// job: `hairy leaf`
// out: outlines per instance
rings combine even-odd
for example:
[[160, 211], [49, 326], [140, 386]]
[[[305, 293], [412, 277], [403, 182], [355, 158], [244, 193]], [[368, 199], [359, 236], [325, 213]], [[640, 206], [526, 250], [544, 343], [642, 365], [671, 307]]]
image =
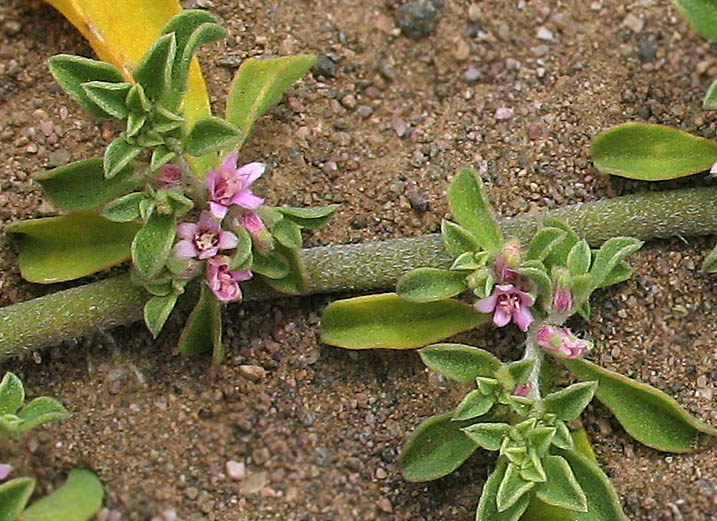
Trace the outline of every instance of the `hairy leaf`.
[[274, 208], [279, 212], [288, 220], [293, 222], [306, 229], [316, 229], [325, 225], [340, 205], [335, 204], [321, 207], [309, 207], [305, 208], [295, 207], [278, 207]]
[[497, 505], [497, 498], [499, 487], [503, 480], [508, 463], [503, 459], [499, 459], [496, 468], [489, 477], [484, 486], [476, 513], [476, 521], [518, 521], [524, 513], [530, 502], [530, 494], [522, 495], [513, 506], [501, 512], [498, 512]]
[[654, 181], [673, 179], [708, 170], [717, 159], [717, 142], [692, 135], [682, 131], [665, 126], [633, 122], [612, 127], [596, 137], [591, 146], [591, 154], [594, 164], [601, 172], [639, 180]]
[[567, 258], [567, 267], [571, 275], [582, 275], [588, 273], [591, 264], [592, 256], [591, 250], [589, 244], [584, 240], [580, 240], [570, 251]]
[[459, 294], [466, 290], [465, 273], [432, 268], [418, 268], [402, 276], [397, 282], [396, 291], [401, 297], [411, 301], [420, 303], [444, 300]]
[[154, 296], [148, 300], [145, 304], [143, 312], [145, 324], [155, 339], [157, 337], [169, 317], [177, 302], [178, 294], [172, 292], [167, 295], [161, 296]]
[[713, 273], [717, 272], [717, 245], [715, 245], [705, 258], [703, 262], [702, 267], [703, 271], [709, 273]]
[[717, 6], [713, 0], [672, 0], [680, 13], [688, 22], [698, 34], [711, 41], [717, 41]]
[[166, 215], [154, 212], [135, 236], [131, 246], [132, 257], [134, 265], [142, 278], [146, 280], [151, 279], [159, 273], [165, 265], [175, 238], [176, 224], [174, 215]]
[[595, 254], [590, 274], [594, 288], [604, 287], [605, 281], [609, 279], [616, 268], [625, 258], [639, 249], [644, 242], [635, 238], [625, 237], [615, 237], [607, 240]]
[[14, 521], [20, 518], [22, 512], [31, 496], [35, 486], [35, 480], [30, 478], [16, 478], [0, 485], [0, 521]]
[[266, 253], [254, 250], [252, 268], [253, 271], [270, 279], [281, 279], [287, 276], [290, 272], [290, 266], [287, 258], [276, 250]]
[[483, 394], [480, 390], [475, 390], [468, 393], [455, 409], [453, 419], [456, 420], [465, 420], [472, 419], [485, 414], [492, 408], [496, 400], [494, 396]]
[[309, 283], [303, 262], [295, 249], [288, 248], [278, 243], [275, 247], [275, 251], [282, 255], [288, 264], [288, 270], [287, 274], [279, 278], [272, 278], [266, 277], [262, 281], [272, 288], [282, 293], [290, 295], [298, 295], [303, 294], [307, 291]]
[[588, 512], [588, 507], [587, 498], [583, 490], [572, 471], [571, 467], [565, 459], [559, 456], [547, 456], [542, 459], [542, 464], [548, 479], [544, 482], [537, 485], [535, 489], [535, 496], [547, 504], [563, 508], [580, 512]]
[[452, 421], [453, 411], [434, 416], [420, 424], [402, 451], [398, 460], [403, 472], [404, 478], [409, 481], [428, 481], [440, 478], [454, 471], [478, 448], [476, 444], [460, 430], [470, 422]]
[[470, 169], [465, 169], [458, 174], [448, 188], [448, 199], [450, 211], [458, 224], [467, 229], [484, 249], [492, 254], [497, 254], [501, 246], [502, 240], [502, 234], [499, 227], [493, 217], [491, 212], [490, 205], [484, 192], [482, 182], [474, 171]]
[[33, 503], [21, 516], [22, 521], [88, 521], [101, 509], [104, 495], [103, 486], [95, 474], [88, 469], [74, 469], [70, 473], [65, 483], [47, 496]]
[[161, 104], [169, 94], [171, 83], [172, 67], [176, 52], [176, 40], [174, 34], [164, 34], [155, 41], [133, 70], [133, 79], [142, 86], [147, 97], [156, 104]]
[[113, 117], [117, 119], [124, 119], [128, 113], [128, 108], [126, 102], [127, 95], [133, 84], [126, 82], [117, 83], [98, 81], [91, 81], [80, 85], [88, 98], [105, 112]]
[[18, 433], [27, 431], [45, 423], [62, 420], [68, 417], [69, 413], [62, 404], [55, 399], [46, 396], [33, 399], [16, 414], [23, 421], [18, 427]]
[[234, 142], [239, 134], [237, 129], [231, 124], [217, 117], [210, 116], [201, 119], [197, 121], [188, 136], [185, 146], [187, 153], [193, 156], [199, 156], [214, 152], [229, 145]]
[[0, 384], [0, 415], [7, 414], [16, 414], [24, 402], [25, 398], [25, 393], [22, 381], [14, 373], [6, 372]]
[[556, 415], [558, 419], [566, 421], [572, 421], [578, 418], [578, 417], [592, 399], [599, 384], [595, 381], [577, 383], [548, 395], [544, 399], [545, 411]]
[[475, 347], [462, 344], [443, 343], [428, 346], [420, 350], [419, 354], [424, 364], [430, 369], [439, 373], [452, 380], [464, 383], [473, 383], [477, 377], [493, 377], [495, 373], [501, 366], [500, 360], [489, 352]]
[[408, 301], [395, 294], [388, 293], [342, 300], [331, 303], [324, 312], [321, 323], [322, 333], [322, 341], [328, 344], [353, 349], [382, 348], [405, 349], [420, 347], [472, 328], [489, 321], [491, 316], [476, 313], [472, 306], [451, 300], [427, 303], [417, 303]]
[[16, 222], [9, 225], [4, 229], [8, 232], [22, 234], [19, 262], [22, 277], [31, 282], [46, 284], [77, 279], [116, 265], [128, 259], [130, 255], [130, 244], [140, 226], [135, 223], [115, 223], [94, 214], [77, 213], [55, 217]]
[[248, 136], [255, 121], [264, 114], [281, 99], [284, 93], [293, 83], [310, 70], [316, 60], [316, 55], [297, 55], [266, 60], [254, 59], [248, 59], [243, 62], [232, 81], [227, 102], [226, 119], [239, 129], [239, 135], [237, 139], [237, 148], [241, 146]]
[[188, 318], [180, 337], [178, 344], [181, 353], [188, 356], [194, 356], [212, 351], [214, 363], [219, 363], [223, 357], [224, 349], [221, 338], [221, 308], [220, 303], [206, 285], [202, 283], [200, 296], [198, 301]]
[[120, 137], [116, 139], [106, 148], [104, 156], [104, 161], [103, 165], [105, 178], [110, 179], [114, 177], [126, 169], [132, 160], [136, 158], [142, 151], [142, 147], [128, 143], [125, 139]]
[[499, 513], [505, 511], [516, 505], [522, 498], [531, 497], [529, 493], [535, 486], [535, 482], [525, 480], [520, 476], [520, 472], [516, 465], [509, 463], [506, 470], [497, 492], [496, 499], [497, 509]]
[[503, 438], [509, 433], [511, 426], [505, 423], [477, 423], [463, 428], [463, 432], [482, 448], [486, 450], [495, 451], [499, 451]]
[[554, 246], [543, 261], [544, 265], [550, 270], [554, 266], [565, 266], [566, 264], [568, 255], [570, 251], [578, 241], [579, 239], [573, 230], [563, 222], [555, 219], [545, 219], [542, 223], [544, 227], [557, 228], [565, 232], [565, 236], [562, 241], [554, 245]]
[[529, 246], [526, 256], [527, 260], [532, 260], [543, 261], [554, 248], [558, 244], [562, 242], [566, 236], [566, 232], [558, 228], [545, 227], [538, 230], [531, 240]]
[[450, 221], [444, 219], [441, 224], [442, 238], [447, 251], [451, 257], [456, 258], [464, 253], [471, 252], [475, 252], [480, 250], [480, 245], [474, 236], [466, 229]]
[[33, 178], [41, 184], [49, 198], [59, 207], [72, 211], [81, 211], [93, 209], [139, 186], [143, 182], [135, 173], [135, 169], [130, 166], [126, 167], [110, 179], [105, 179], [103, 168], [103, 161], [99, 157], [75, 162], [50, 170], [33, 174]]
[[280, 244], [288, 248], [293, 249], [300, 248], [302, 245], [301, 229], [299, 225], [287, 219], [281, 219], [272, 229], [272, 234]]
[[578, 359], [570, 360], [561, 360], [575, 376], [582, 380], [598, 381], [599, 385], [595, 395], [613, 413], [625, 429], [633, 438], [650, 447], [660, 450], [672, 452], [688, 452], [692, 450], [699, 434], [717, 435], [717, 429], [691, 416], [672, 398], [657, 389], [600, 367], [590, 362]]

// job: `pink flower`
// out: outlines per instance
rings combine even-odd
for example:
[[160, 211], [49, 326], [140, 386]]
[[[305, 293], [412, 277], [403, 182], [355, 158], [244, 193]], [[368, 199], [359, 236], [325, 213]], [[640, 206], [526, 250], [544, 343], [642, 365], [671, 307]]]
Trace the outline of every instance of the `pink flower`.
[[475, 309], [482, 313], [493, 313], [493, 322], [497, 327], [502, 327], [513, 321], [522, 331], [526, 331], [534, 319], [529, 309], [534, 303], [535, 299], [529, 294], [516, 288], [511, 284], [505, 285], [496, 285], [491, 296], [480, 300], [475, 305]]
[[234, 225], [244, 227], [250, 235], [255, 245], [261, 250], [268, 250], [272, 249], [272, 237], [257, 212], [245, 211], [236, 217], [234, 221]]
[[555, 357], [572, 359], [577, 358], [585, 354], [592, 347], [590, 342], [578, 338], [574, 336], [570, 329], [549, 325], [541, 325], [536, 335], [536, 341], [544, 350]]
[[0, 481], [2, 481], [6, 479], [9, 475], [12, 470], [12, 466], [7, 464], [0, 464]]
[[552, 307], [555, 312], [560, 313], [566, 313], [571, 309], [572, 305], [572, 295], [570, 289], [558, 288], [554, 293], [553, 298]]
[[176, 244], [174, 248], [175, 256], [181, 259], [185, 259], [197, 257], [202, 260], [215, 256], [219, 250], [224, 250], [236, 247], [238, 239], [234, 233], [222, 230], [218, 221], [212, 218], [211, 213], [204, 211], [201, 215], [198, 223], [183, 222], [178, 225], [177, 236], [183, 239]]
[[225, 302], [236, 300], [242, 297], [238, 282], [249, 280], [253, 276], [249, 269], [234, 271], [230, 270], [230, 260], [228, 256], [214, 256], [208, 260], [206, 264], [206, 274], [205, 272], [206, 283], [213, 292], [218, 300]]
[[265, 165], [261, 163], [250, 163], [239, 168], [237, 166], [238, 152], [232, 152], [225, 157], [218, 170], [211, 170], [207, 176], [207, 186], [209, 190], [210, 208], [214, 218], [223, 219], [231, 205], [238, 205], [246, 210], [255, 211], [265, 200], [254, 195], [248, 187], [264, 173]]
[[182, 179], [182, 172], [180, 168], [174, 165], [164, 165], [159, 169], [158, 173], [151, 183], [158, 189], [172, 189], [180, 186]]
[[526, 384], [520, 384], [516, 386], [513, 392], [513, 395], [523, 397], [527, 397], [529, 396], [531, 391], [531, 387], [529, 383], [524, 383]]

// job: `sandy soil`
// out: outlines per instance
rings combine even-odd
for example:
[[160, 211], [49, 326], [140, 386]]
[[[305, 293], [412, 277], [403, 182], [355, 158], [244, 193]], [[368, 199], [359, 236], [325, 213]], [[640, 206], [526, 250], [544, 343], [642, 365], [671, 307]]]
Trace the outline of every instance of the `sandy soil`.
[[[600, 176], [589, 161], [590, 138], [611, 125], [633, 119], [672, 125], [710, 138], [716, 135], [717, 119], [700, 108], [702, 95], [717, 73], [714, 50], [688, 29], [667, 0], [539, 1], [446, 1], [436, 34], [417, 42], [400, 35], [392, 19], [396, 1], [296, 0], [199, 1], [226, 22], [232, 37], [204, 51], [202, 58], [219, 114], [236, 64], [243, 58], [313, 51], [329, 57], [323, 72], [310, 75], [261, 123], [241, 154], [246, 161], [263, 160], [271, 167], [257, 189], [273, 204], [343, 204], [332, 225], [307, 237], [308, 246], [412, 236], [437, 230], [446, 210], [444, 192], [453, 173], [466, 164], [480, 170], [499, 213], [508, 216], [638, 191], [704, 182], [697, 177], [659, 187]], [[229, 359], [221, 368], [179, 356], [175, 347], [182, 316], [174, 318], [157, 342], [138, 324], [49, 349], [40, 358], [4, 364], [24, 378], [30, 395], [54, 394], [74, 413], [71, 419], [26, 435], [19, 443], [0, 442], [0, 459], [39, 479], [39, 493], [55, 487], [74, 466], [92, 466], [107, 487], [108, 518], [143, 520], [175, 511], [183, 520], [470, 520], [491, 464], [488, 456], [477, 454], [454, 475], [426, 485], [405, 483], [395, 461], [400, 448], [420, 420], [454, 406], [459, 392], [426, 371], [413, 352], [349, 352], [322, 345], [317, 334], [320, 314], [333, 295], [233, 306], [224, 312]], [[596, 297], [592, 321], [573, 325], [597, 341], [593, 359], [668, 392], [699, 418], [717, 424], [716, 280], [697, 271], [711, 239], [688, 238], [651, 242], [633, 258], [634, 279]], [[48, 6], [34, 0], [4, 0], [0, 10], [0, 223], [57, 213], [29, 176], [33, 171], [95, 155], [112, 139], [115, 128], [90, 121], [53, 83], [43, 61], [58, 52], [92, 55], [78, 33]], [[648, 449], [631, 440], [603, 407], [593, 404], [583, 417], [604, 470], [610, 475], [630, 518], [636, 521], [717, 520], [717, 448], [713, 443], [690, 455], [671, 455]], [[32, 286], [18, 277], [16, 241], [0, 234], [0, 306], [21, 301], [54, 289]], [[503, 331], [461, 336], [508, 359], [517, 357], [517, 335]], [[239, 482], [228, 479], [224, 466], [229, 459], [246, 464], [247, 476]], [[495, 119], [499, 107], [513, 110], [510, 120]]]

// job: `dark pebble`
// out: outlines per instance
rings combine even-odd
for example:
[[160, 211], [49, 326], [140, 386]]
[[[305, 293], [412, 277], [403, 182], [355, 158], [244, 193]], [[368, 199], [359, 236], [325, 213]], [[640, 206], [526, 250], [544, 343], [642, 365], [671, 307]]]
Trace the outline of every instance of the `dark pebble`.
[[71, 157], [70, 151], [65, 150], [62, 149], [51, 152], [48, 157], [47, 166], [52, 168], [61, 166], [66, 164], [70, 161]]
[[645, 106], [640, 108], [639, 108], [636, 113], [638, 117], [639, 117], [644, 120], [648, 120], [651, 116], [652, 115], [651, 110], [649, 107]]
[[237, 68], [242, 64], [243, 58], [241, 54], [236, 52], [230, 52], [223, 55], [216, 59], [216, 64], [221, 67], [230, 68]]
[[395, 23], [406, 37], [417, 40], [434, 34], [441, 16], [441, 11], [443, 7], [443, 0], [415, 0], [404, 5], [395, 12], [394, 19]]
[[366, 217], [362, 215], [358, 215], [360, 216], [355, 217], [351, 223], [351, 227], [354, 229], [363, 229], [367, 227], [368, 223], [368, 221]]
[[651, 62], [655, 60], [657, 53], [658, 47], [656, 42], [652, 41], [648, 41], [640, 47], [638, 51], [638, 55], [640, 59], [643, 63]]
[[331, 60], [328, 56], [324, 55], [319, 55], [315, 64], [312, 70], [315, 75], [319, 75], [328, 78], [335, 78], [337, 73], [338, 68], [338, 64]]
[[361, 105], [357, 107], [356, 111], [359, 116], [363, 118], [368, 118], [373, 113], [373, 109], [369, 106], [365, 105]]
[[427, 211], [428, 207], [428, 202], [425, 194], [419, 191], [413, 190], [406, 193], [412, 208], [418, 213], [423, 213]]
[[387, 58], [382, 58], [378, 60], [376, 67], [378, 71], [381, 76], [388, 80], [392, 80], [396, 77], [396, 73], [392, 62]]

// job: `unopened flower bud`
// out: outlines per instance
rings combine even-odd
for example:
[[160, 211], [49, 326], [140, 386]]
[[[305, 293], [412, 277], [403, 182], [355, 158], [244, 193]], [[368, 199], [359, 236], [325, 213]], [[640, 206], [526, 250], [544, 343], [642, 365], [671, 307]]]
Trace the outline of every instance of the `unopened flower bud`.
[[536, 336], [536, 342], [548, 353], [559, 358], [566, 358], [570, 359], [579, 358], [592, 348], [591, 342], [577, 338], [569, 329], [545, 324], [539, 327]]
[[521, 252], [519, 242], [512, 241], [505, 244], [500, 253], [496, 258], [493, 265], [498, 281], [503, 284], [515, 282], [519, 275], [515, 270], [520, 263]]

